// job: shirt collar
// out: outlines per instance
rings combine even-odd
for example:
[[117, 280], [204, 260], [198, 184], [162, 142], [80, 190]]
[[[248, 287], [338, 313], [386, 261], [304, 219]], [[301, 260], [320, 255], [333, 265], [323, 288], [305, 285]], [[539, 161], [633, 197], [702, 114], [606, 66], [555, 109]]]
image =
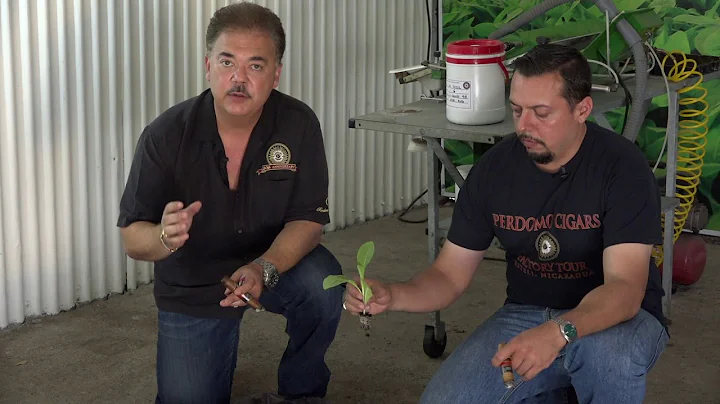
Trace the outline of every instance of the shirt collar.
[[[221, 142], [218, 129], [214, 106], [214, 96], [209, 88], [199, 95], [196, 124], [194, 130], [194, 138], [201, 142]], [[248, 145], [248, 152], [254, 144], [258, 147], [266, 142], [273, 135], [274, 119], [280, 98], [280, 94], [277, 90], [273, 90], [270, 95], [264, 106], [259, 119], [252, 133], [250, 141]]]

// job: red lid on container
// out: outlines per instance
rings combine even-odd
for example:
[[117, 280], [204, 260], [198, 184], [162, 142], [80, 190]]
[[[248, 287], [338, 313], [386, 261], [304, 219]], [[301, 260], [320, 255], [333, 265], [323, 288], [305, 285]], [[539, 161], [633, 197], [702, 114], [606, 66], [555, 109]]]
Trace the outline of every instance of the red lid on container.
[[499, 40], [489, 39], [467, 39], [452, 42], [448, 45], [447, 54], [462, 55], [488, 55], [505, 53], [505, 46], [503, 42]]

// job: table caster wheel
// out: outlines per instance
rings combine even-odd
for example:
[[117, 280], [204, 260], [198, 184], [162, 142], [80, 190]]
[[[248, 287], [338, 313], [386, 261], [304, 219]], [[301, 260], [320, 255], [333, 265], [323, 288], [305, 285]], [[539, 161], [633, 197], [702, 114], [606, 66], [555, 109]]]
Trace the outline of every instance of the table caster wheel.
[[440, 340], [436, 339], [435, 334], [435, 328], [431, 325], [425, 325], [425, 330], [423, 344], [423, 348], [426, 355], [431, 358], [436, 358], [440, 357], [443, 353], [446, 347], [447, 341], [447, 336], [444, 332]]

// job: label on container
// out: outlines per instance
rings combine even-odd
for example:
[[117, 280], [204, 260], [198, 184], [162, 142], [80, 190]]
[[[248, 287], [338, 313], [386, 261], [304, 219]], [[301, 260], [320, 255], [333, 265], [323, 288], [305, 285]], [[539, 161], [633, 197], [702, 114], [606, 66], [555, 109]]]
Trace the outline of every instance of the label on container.
[[461, 109], [471, 109], [472, 107], [471, 90], [470, 92], [471, 83], [466, 80], [458, 80], [446, 79], [446, 101], [450, 106]]

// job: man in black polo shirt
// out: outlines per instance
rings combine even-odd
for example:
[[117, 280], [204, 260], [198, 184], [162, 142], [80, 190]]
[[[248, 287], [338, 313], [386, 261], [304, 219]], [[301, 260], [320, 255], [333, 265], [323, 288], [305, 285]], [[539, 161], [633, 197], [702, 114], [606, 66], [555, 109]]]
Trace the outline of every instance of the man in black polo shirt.
[[[429, 312], [449, 307], [466, 289], [495, 236], [507, 250], [507, 302], [451, 354], [428, 385], [420, 403], [538, 403], [563, 394], [568, 386], [574, 385], [580, 403], [643, 403], [646, 375], [658, 359], [668, 339], [660, 303], [662, 294], [659, 272], [651, 256], [652, 247], [662, 242], [659, 188], [643, 154], [632, 142], [587, 120], [592, 110], [590, 66], [583, 56], [573, 48], [556, 45], [538, 46], [516, 61], [509, 95], [517, 134], [509, 136], [488, 150], [471, 170], [459, 194], [447, 240], [433, 266], [407, 282], [388, 285], [373, 281], [374, 300], [365, 309], [374, 315], [385, 310]], [[346, 308], [354, 313], [363, 311], [362, 299], [352, 288], [346, 288]], [[506, 389], [499, 365], [508, 357], [516, 374], [515, 383]]]
[[[159, 311], [157, 357], [158, 403], [229, 403], [236, 364], [240, 322], [247, 305], [239, 296], [249, 292], [269, 311], [283, 314], [287, 319], [288, 344], [278, 370], [279, 395], [267, 395], [263, 402], [284, 402], [280, 396], [314, 403], [326, 394], [330, 373], [323, 358], [335, 335], [341, 314], [342, 290], [322, 290], [323, 278], [343, 271], [331, 253], [319, 244], [324, 224], [328, 223], [328, 171], [319, 119], [307, 105], [277, 91], [286, 41], [280, 19], [268, 9], [249, 3], [236, 3], [216, 11], [207, 28], [205, 73], [211, 88], [170, 108], [148, 125], [141, 135], [121, 202], [118, 222], [128, 257], [155, 263], [154, 294]], [[242, 284], [233, 294], [220, 283], [226, 275]]]

